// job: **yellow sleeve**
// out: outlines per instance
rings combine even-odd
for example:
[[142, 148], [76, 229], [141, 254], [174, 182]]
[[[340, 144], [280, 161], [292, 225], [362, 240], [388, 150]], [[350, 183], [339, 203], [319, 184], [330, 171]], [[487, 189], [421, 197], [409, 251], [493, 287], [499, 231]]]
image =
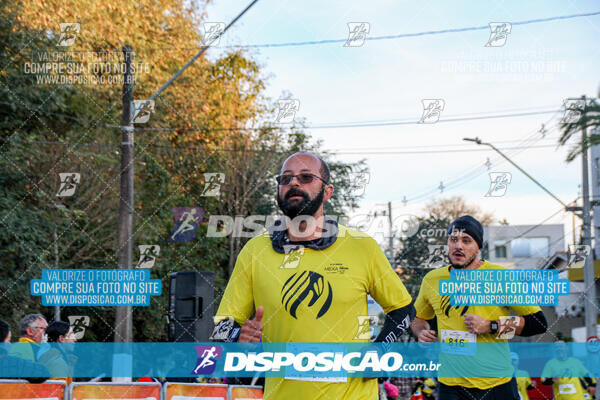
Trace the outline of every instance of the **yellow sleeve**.
[[533, 314], [538, 312], [542, 309], [538, 306], [510, 306], [509, 308], [517, 314], [517, 315], [522, 316]]
[[426, 275], [422, 282], [417, 298], [415, 302], [416, 316], [419, 318], [426, 320], [432, 320], [435, 316], [435, 312], [429, 301], [427, 299], [427, 291], [431, 290], [430, 288], [431, 284]]
[[412, 299], [406, 288], [397, 274], [393, 271], [389, 262], [381, 249], [374, 239], [370, 239], [373, 253], [369, 277], [369, 292], [374, 299], [383, 309], [385, 313], [401, 308], [410, 304]]
[[233, 272], [228, 282], [215, 317], [215, 323], [228, 318], [233, 317], [236, 322], [241, 325], [254, 314], [254, 301], [253, 288], [252, 265], [252, 256], [249, 242], [242, 250], [238, 256], [236, 262]]

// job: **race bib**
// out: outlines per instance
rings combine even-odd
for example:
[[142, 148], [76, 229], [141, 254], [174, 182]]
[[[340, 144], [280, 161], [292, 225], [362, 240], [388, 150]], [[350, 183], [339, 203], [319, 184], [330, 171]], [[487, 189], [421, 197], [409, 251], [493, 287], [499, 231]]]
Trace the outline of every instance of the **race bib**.
[[576, 393], [576, 389], [574, 385], [575, 384], [560, 384], [558, 388], [559, 390], [559, 394], [574, 394]]
[[477, 336], [474, 334], [467, 331], [441, 329], [441, 347], [443, 353], [451, 354], [475, 356], [476, 354], [476, 349], [475, 345], [477, 341]]

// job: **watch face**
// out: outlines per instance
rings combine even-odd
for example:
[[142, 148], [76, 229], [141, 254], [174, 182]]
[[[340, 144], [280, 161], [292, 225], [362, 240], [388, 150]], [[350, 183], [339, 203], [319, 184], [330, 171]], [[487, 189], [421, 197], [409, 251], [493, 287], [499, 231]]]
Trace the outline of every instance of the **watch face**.
[[493, 321], [492, 323], [491, 321], [490, 328], [491, 332], [493, 333], [497, 332], [498, 326], [497, 322]]

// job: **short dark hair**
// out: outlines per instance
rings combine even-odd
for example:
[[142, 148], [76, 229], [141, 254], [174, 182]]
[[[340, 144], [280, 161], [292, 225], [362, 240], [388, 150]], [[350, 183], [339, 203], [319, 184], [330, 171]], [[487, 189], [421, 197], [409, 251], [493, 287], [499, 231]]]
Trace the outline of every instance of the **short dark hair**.
[[5, 322], [1, 320], [0, 321], [0, 342], [4, 342], [8, 335], [10, 331], [10, 329], [9, 325]]
[[65, 335], [69, 332], [70, 328], [70, 324], [66, 322], [62, 321], [54, 321], [49, 324], [46, 330], [47, 337], [49, 342], [58, 342], [58, 338]]

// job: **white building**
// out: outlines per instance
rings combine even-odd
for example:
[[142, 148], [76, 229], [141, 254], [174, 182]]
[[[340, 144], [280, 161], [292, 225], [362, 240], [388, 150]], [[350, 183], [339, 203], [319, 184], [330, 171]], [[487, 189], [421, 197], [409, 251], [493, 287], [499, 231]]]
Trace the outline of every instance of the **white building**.
[[493, 263], [512, 268], [537, 268], [542, 265], [547, 258], [560, 251], [565, 251], [564, 228], [563, 224], [550, 224], [548, 225], [492, 225], [484, 227], [484, 241], [487, 247], [488, 260]]

